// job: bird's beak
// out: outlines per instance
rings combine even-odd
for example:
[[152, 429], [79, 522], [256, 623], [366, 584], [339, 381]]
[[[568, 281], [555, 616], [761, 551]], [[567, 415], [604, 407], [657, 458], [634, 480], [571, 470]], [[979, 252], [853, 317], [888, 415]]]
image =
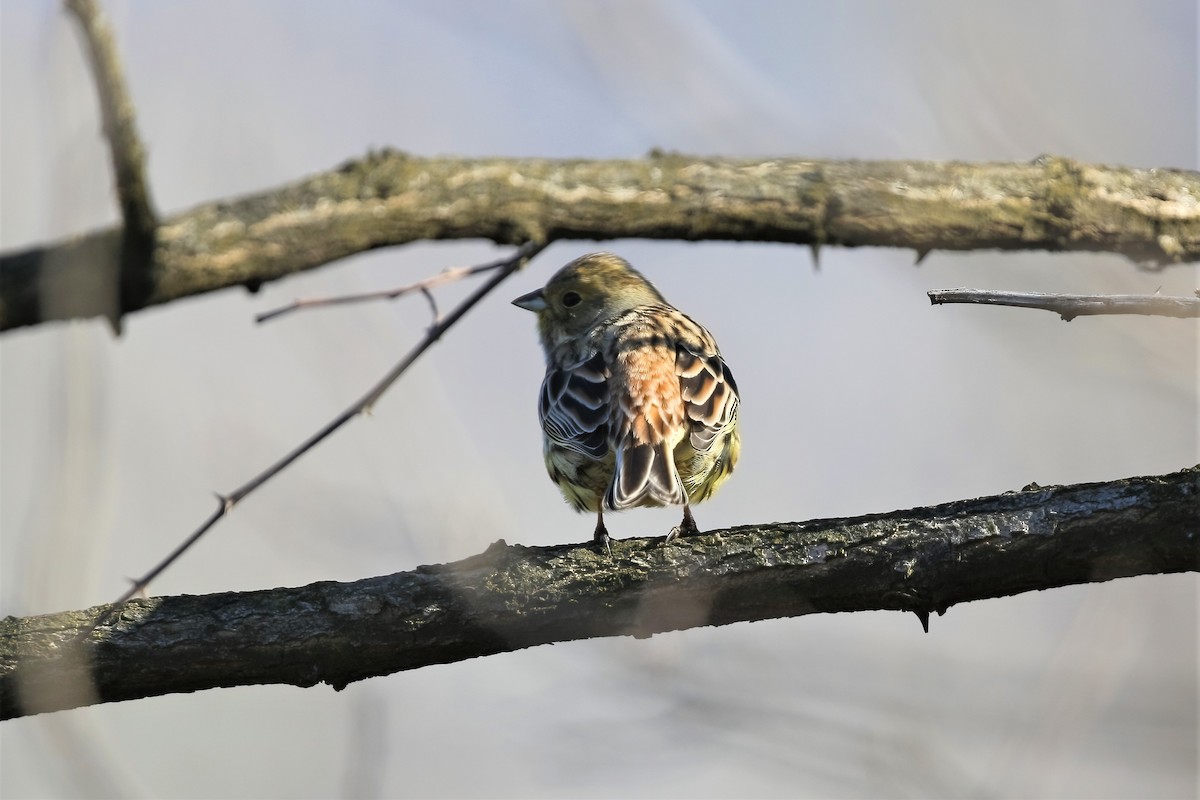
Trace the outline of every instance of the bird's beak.
[[542, 288], [534, 291], [514, 299], [511, 303], [519, 307], [536, 313], [545, 310], [547, 306]]

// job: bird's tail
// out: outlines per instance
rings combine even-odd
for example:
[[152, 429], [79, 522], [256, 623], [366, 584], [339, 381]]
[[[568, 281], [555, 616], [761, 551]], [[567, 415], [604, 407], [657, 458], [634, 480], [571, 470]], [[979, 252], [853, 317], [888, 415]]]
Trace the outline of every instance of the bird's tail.
[[664, 441], [657, 444], [641, 443], [636, 444], [628, 443], [617, 448], [614, 476], [605, 497], [605, 507], [615, 510], [641, 506], [662, 506], [683, 504], [687, 502], [687, 495], [675, 464], [673, 454]]

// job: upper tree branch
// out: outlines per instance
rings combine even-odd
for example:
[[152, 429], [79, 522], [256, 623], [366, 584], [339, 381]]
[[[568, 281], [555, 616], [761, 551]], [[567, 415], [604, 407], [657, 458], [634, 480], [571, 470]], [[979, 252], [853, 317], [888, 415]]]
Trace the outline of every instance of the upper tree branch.
[[324, 682], [339, 688], [363, 678], [554, 642], [615, 635], [647, 636], [664, 631], [824, 612], [891, 609], [941, 613], [955, 603], [1132, 575], [1200, 570], [1200, 466], [1169, 475], [1054, 488], [1030, 487], [1020, 492], [899, 512], [854, 518], [738, 527], [662, 547], [660, 538], [615, 541], [611, 560], [586, 546], [522, 547], [497, 543], [482, 554], [463, 561], [349, 583], [323, 582], [301, 588], [132, 600], [84, 638], [78, 638], [111, 607], [0, 621], [0, 715], [4, 718], [92, 704], [218, 687], [272, 682], [308, 686]]
[[[528, 240], [641, 238], [735, 240], [823, 245], [904, 247], [920, 251], [990, 249], [1082, 250], [1120, 253], [1140, 263], [1162, 264], [1200, 260], [1200, 176], [1196, 172], [1095, 166], [1047, 157], [1031, 163], [968, 163], [701, 159], [666, 154], [625, 161], [417, 158], [389, 150], [263, 194], [203, 206], [168, 219], [159, 230], [147, 295], [124, 311], [230, 286], [252, 286], [370, 249], [423, 240], [474, 238], [510, 243]], [[113, 231], [103, 232], [0, 257], [0, 330], [88, 312], [85, 307], [54, 318], [41, 313], [38, 283], [69, 284], [72, 271], [94, 268], [96, 258], [113, 251], [105, 245]]]

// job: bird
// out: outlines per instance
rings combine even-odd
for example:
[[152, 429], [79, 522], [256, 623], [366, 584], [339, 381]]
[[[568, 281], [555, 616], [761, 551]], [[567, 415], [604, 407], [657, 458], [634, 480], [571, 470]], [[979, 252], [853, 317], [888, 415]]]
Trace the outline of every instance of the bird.
[[606, 251], [583, 255], [560, 269], [543, 287], [513, 300], [515, 306], [534, 312], [547, 367], [538, 399], [546, 472], [575, 510], [597, 515], [593, 542], [611, 555], [610, 537], [604, 522], [604, 512], [639, 507], [683, 506], [683, 519], [664, 539], [699, 533], [690, 505], [707, 500], [732, 473], [740, 453], [738, 386], [710, 331], [667, 302], [649, 281], [622, 258]]

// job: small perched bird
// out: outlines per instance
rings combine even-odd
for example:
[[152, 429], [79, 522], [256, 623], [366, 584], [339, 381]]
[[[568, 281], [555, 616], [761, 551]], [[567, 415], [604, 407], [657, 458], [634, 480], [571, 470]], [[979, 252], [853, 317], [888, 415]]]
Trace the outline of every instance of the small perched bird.
[[596, 512], [595, 542], [609, 551], [609, 536], [603, 520], [603, 511], [645, 506], [684, 505], [683, 520], [666, 538], [698, 532], [689, 504], [708, 499], [732, 472], [740, 451], [737, 386], [710, 332], [667, 302], [652, 284], [620, 257], [610, 253], [592, 253], [567, 264], [542, 288], [513, 300], [513, 304], [538, 314], [538, 329], [546, 360], [546, 374], [540, 391], [539, 414], [543, 430], [545, 463], [550, 476], [576, 510]]

